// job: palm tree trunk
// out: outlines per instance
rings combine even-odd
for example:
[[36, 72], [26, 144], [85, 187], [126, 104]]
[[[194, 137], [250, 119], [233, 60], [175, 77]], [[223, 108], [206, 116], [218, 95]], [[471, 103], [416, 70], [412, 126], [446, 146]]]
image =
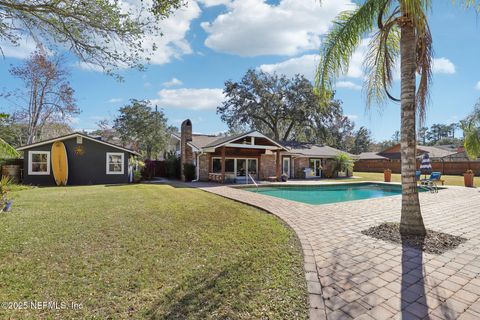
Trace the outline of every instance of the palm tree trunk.
[[400, 42], [401, 52], [401, 169], [402, 191], [402, 200], [400, 232], [404, 235], [423, 235], [426, 233], [421, 213], [415, 173], [416, 169], [416, 104], [415, 100], [416, 90], [416, 37], [413, 25], [408, 17], [404, 17], [404, 19], [400, 25], [401, 29], [401, 38]]

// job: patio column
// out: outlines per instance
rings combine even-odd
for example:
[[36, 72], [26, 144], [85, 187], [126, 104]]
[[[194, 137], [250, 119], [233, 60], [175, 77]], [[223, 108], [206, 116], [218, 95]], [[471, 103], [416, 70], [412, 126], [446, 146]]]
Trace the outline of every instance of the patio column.
[[221, 182], [224, 183], [225, 181], [225, 146], [222, 146], [221, 149]]
[[276, 153], [276, 180], [279, 181], [280, 181], [281, 173], [281, 157], [280, 150], [277, 150]]

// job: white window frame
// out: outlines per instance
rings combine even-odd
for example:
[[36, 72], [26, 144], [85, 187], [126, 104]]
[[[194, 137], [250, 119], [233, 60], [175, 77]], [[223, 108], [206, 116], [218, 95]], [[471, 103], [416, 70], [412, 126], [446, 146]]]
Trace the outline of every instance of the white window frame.
[[[236, 177], [237, 169], [237, 160], [254, 160], [256, 161], [256, 174], [258, 177], [259, 173], [259, 159], [257, 158], [246, 158], [240, 157], [242, 158], [232, 157], [225, 157], [225, 160], [229, 159], [233, 159], [234, 161], [234, 173]], [[220, 157], [212, 157], [212, 165], [214, 159], [218, 159], [221, 161], [222, 158]], [[248, 168], [248, 161], [247, 161], [246, 165]]]
[[[29, 151], [28, 154], [28, 174], [31, 175], [50, 175], [50, 169], [51, 165], [50, 156], [50, 151]], [[34, 154], [46, 154], [47, 156], [47, 171], [45, 172], [41, 172], [33, 171], [32, 164], [32, 159]]]
[[[106, 155], [106, 174], [109, 175], [113, 175], [117, 174], [119, 175], [123, 175], [125, 171], [125, 156], [123, 152], [107, 152]], [[110, 171], [109, 162], [109, 156], [119, 156], [117, 155], [121, 156], [121, 161], [122, 167], [121, 165], [122, 170], [118, 172], [116, 171]]]

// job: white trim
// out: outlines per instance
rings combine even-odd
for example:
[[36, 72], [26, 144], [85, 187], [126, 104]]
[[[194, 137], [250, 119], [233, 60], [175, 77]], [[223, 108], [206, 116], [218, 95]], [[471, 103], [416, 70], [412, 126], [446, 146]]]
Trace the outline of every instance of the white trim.
[[[234, 160], [234, 174], [236, 178], [237, 176], [237, 160], [246, 160], [246, 169], [248, 173], [248, 161], [251, 160], [255, 160], [256, 164], [256, 171], [255, 175], [258, 176], [259, 174], [259, 160], [258, 158], [254, 158], [234, 157], [225, 157], [225, 160]], [[212, 157], [212, 168], [213, 166], [213, 160], [217, 159], [221, 161], [222, 158], [220, 157]]]
[[257, 131], [253, 131], [244, 134], [240, 136], [234, 136], [230, 139], [219, 144], [217, 145], [207, 147], [210, 148], [217, 148], [225, 145], [230, 144], [231, 141], [233, 141], [241, 139], [245, 137], [251, 136], [259, 138], [264, 138], [266, 139], [278, 147], [277, 149], [282, 149], [280, 150], [288, 151], [285, 147], [273, 140], [268, 137]]
[[135, 155], [140, 156], [140, 154], [132, 150], [127, 149], [104, 141], [93, 138], [83, 134], [77, 133], [73, 133], [68, 135], [36, 143], [28, 145], [27, 145], [17, 148], [18, 151], [21, 151], [35, 147], [44, 145], [52, 143], [59, 141], [63, 141], [72, 138], [76, 137], [80, 137], [99, 143], [130, 153]]
[[[28, 175], [50, 175], [50, 169], [51, 165], [50, 158], [50, 151], [37, 151], [33, 150], [28, 152]], [[38, 172], [32, 171], [32, 158], [34, 154], [46, 154], [47, 156], [47, 171], [45, 172]]]
[[243, 144], [233, 143], [229, 143], [224, 146], [229, 147], [237, 148], [252, 149], [271, 150], [278, 150], [278, 147], [274, 146], [258, 145]]
[[[283, 156], [282, 161], [282, 171], [283, 171], [284, 168], [285, 160], [288, 160], [288, 172], [287, 174], [288, 178], [291, 178], [291, 157], [285, 156]], [[284, 173], [285, 175], [285, 172], [282, 172], [283, 175]]]
[[[107, 152], [106, 155], [106, 174], [109, 175], [114, 175], [118, 174], [119, 175], [123, 175], [125, 171], [125, 155], [122, 151], [121, 153], [117, 152]], [[109, 156], [117, 156], [120, 155], [121, 157], [121, 166], [122, 170], [120, 172], [114, 171], [110, 171], [109, 164]]]

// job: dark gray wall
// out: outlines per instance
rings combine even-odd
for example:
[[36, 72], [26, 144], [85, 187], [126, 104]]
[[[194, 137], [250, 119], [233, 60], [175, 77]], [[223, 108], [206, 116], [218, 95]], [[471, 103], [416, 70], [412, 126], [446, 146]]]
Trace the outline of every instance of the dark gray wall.
[[[75, 155], [74, 150], [77, 145], [76, 141], [76, 137], [62, 141], [64, 142], [67, 153], [68, 161], [68, 168], [69, 172], [67, 185], [113, 184], [128, 183], [128, 162], [130, 155], [129, 153], [110, 146], [83, 138], [83, 143], [85, 155]], [[55, 185], [55, 181], [53, 176], [52, 167], [50, 167], [50, 175], [28, 175], [28, 151], [51, 151], [52, 143], [48, 144], [24, 150], [24, 164], [23, 183], [35, 185]], [[124, 174], [106, 175], [106, 152], [124, 153]]]

